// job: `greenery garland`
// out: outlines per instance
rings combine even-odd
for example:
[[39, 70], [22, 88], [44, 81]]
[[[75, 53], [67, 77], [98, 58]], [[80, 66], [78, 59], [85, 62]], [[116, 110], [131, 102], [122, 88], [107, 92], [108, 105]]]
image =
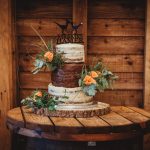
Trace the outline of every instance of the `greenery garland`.
[[79, 81], [79, 86], [81, 86], [85, 94], [91, 96], [95, 96], [96, 92], [99, 91], [101, 92], [105, 90], [105, 89], [112, 88], [112, 85], [113, 81], [117, 79], [118, 77], [112, 73], [112, 72], [107, 69], [101, 61], [99, 61], [96, 65], [92, 66], [91, 66], [88, 68], [84, 65], [82, 69], [82, 71]]
[[[22, 105], [26, 106], [28, 108], [37, 108], [39, 109], [44, 108], [49, 108], [47, 109], [51, 111], [55, 110], [59, 102], [60, 102], [62, 101], [57, 99], [59, 98], [57, 96], [53, 96], [49, 94], [49, 93], [45, 91], [36, 90], [32, 92], [31, 96], [29, 96], [21, 101]], [[65, 99], [69, 98], [65, 96], [61, 98], [67, 98]]]
[[33, 74], [39, 73], [38, 72], [42, 69], [47, 67], [51, 70], [49, 71], [54, 71], [56, 69], [62, 66], [63, 66], [64, 62], [62, 56], [62, 54], [58, 53], [57, 54], [53, 47], [53, 43], [52, 41], [47, 43], [46, 42], [35, 28], [31, 26], [33, 30], [37, 35], [40, 39], [42, 43], [42, 47], [41, 45], [35, 45], [42, 50], [41, 51], [38, 55], [37, 53], [36, 57], [34, 63], [33, 63], [35, 68], [32, 71]]
[[36, 58], [34, 63], [34, 67], [35, 67], [32, 71], [33, 75], [34, 74], [38, 73], [41, 69], [48, 67], [50, 71], [53, 71], [58, 68], [64, 65], [64, 62], [62, 58], [62, 54], [57, 53], [54, 51], [50, 50], [44, 51], [44, 49], [41, 53], [36, 55]]

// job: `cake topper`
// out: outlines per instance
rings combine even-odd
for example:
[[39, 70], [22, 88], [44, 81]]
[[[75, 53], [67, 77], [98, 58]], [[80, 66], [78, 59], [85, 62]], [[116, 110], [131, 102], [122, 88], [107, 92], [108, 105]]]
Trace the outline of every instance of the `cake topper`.
[[[64, 24], [60, 24], [56, 22], [55, 23], [61, 30], [61, 34], [58, 35], [57, 40], [57, 44], [72, 43], [83, 43], [83, 38], [82, 34], [78, 34], [78, 30], [81, 25], [83, 24], [82, 22], [78, 24], [74, 24], [71, 20], [67, 19], [66, 18], [66, 23]], [[69, 23], [71, 26], [71, 30], [68, 30]]]
[[74, 24], [73, 23], [72, 21], [71, 24], [73, 29], [73, 33], [77, 34], [77, 31], [80, 26], [84, 24], [82, 22], [79, 24], [78, 25]]
[[56, 22], [55, 22], [61, 30], [62, 32], [63, 35], [66, 30], [67, 32], [68, 23], [69, 25], [70, 21], [69, 19], [66, 19], [66, 24], [60, 24]]

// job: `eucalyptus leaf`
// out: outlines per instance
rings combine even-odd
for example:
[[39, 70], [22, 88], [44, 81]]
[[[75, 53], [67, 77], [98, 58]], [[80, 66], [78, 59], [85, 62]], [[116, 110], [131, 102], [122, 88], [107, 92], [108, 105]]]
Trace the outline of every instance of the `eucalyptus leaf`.
[[96, 93], [96, 86], [93, 84], [89, 86], [85, 86], [83, 89], [84, 93], [90, 96], [94, 96]]

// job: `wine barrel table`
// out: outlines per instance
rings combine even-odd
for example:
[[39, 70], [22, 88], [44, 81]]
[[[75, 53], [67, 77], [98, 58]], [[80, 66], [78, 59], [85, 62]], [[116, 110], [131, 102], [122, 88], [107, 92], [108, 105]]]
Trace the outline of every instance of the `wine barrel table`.
[[[31, 110], [21, 107], [15, 108], [9, 111], [7, 117], [7, 124], [8, 128], [12, 130], [18, 134], [30, 137], [42, 138], [51, 140], [72, 141], [108, 141], [123, 140], [132, 138], [136, 137], [140, 137], [142, 138], [144, 134], [150, 132], [150, 113], [142, 109], [134, 107], [117, 106], [113, 106], [110, 113], [106, 115], [100, 116], [96, 116], [89, 118], [74, 118], [54, 117], [50, 117], [42, 116], [34, 114]], [[141, 148], [142, 150], [142, 145]]]

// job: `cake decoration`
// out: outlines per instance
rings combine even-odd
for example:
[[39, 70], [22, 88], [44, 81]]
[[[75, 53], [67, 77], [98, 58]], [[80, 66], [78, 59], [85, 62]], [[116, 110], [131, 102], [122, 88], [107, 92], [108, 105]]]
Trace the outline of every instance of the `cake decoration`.
[[[78, 34], [78, 30], [81, 25], [83, 24], [82, 22], [78, 24], [74, 24], [73, 22], [68, 19], [66, 19], [66, 24], [60, 24], [56, 22], [55, 22], [57, 25], [61, 30], [61, 34], [58, 34], [57, 40], [57, 44], [73, 43], [83, 43], [83, 38], [82, 34]], [[72, 28], [72, 29], [70, 32], [68, 29], [68, 25], [70, 24]]]
[[64, 65], [64, 61], [62, 57], [62, 53], [57, 53], [54, 48], [53, 45], [52, 41], [48, 43], [45, 42], [45, 41], [38, 32], [39, 31], [35, 30], [32, 26], [32, 28], [41, 40], [42, 44], [43, 45], [37, 45], [41, 50], [42, 51], [38, 54], [36, 56], [34, 60], [34, 69], [32, 71], [33, 74], [36, 74], [37, 73], [44, 68], [48, 67], [50, 71], [53, 71], [57, 69], [58, 68], [59, 68]]
[[[57, 39], [57, 43], [54, 48], [52, 43], [46, 43], [37, 31], [33, 28], [43, 43], [43, 47], [41, 47], [41, 53], [37, 54], [34, 63], [34, 67], [33, 74], [37, 73], [42, 69], [48, 67], [51, 72], [51, 80], [48, 86], [48, 91], [35, 90], [30, 96], [22, 100], [22, 104], [28, 107], [28, 108], [32, 108], [35, 113], [49, 116], [70, 117], [91, 117], [97, 115], [102, 115], [106, 114], [110, 112], [110, 108], [109, 104], [94, 101], [94, 97], [99, 90], [101, 92], [111, 87], [113, 81], [118, 78], [112, 72], [107, 69], [101, 61], [97, 61], [99, 62], [93, 66], [87, 65], [85, 63], [85, 54], [82, 35], [78, 34], [78, 28], [83, 24], [81, 23], [75, 25], [71, 21], [67, 19], [64, 24], [55, 23], [60, 28], [62, 33], [58, 35]], [[72, 30], [68, 32], [68, 26], [71, 25]]]
[[100, 60], [97, 64], [92, 67], [88, 67], [88, 68], [84, 65], [82, 70], [81, 77], [79, 80], [79, 87], [80, 85], [85, 93], [86, 94], [90, 96], [95, 96], [96, 92], [98, 91], [103, 92], [105, 89], [112, 88], [112, 85], [113, 81], [117, 79], [118, 77], [112, 73], [112, 72], [107, 69], [101, 61]]

